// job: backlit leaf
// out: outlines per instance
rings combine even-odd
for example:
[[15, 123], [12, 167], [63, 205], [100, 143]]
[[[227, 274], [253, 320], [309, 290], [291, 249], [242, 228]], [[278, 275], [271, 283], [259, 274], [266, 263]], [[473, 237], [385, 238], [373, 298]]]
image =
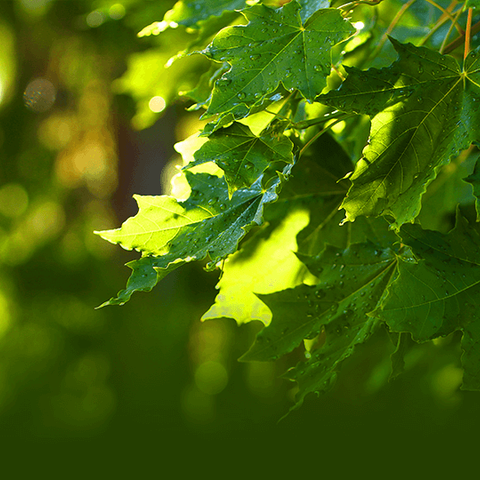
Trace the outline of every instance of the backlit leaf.
[[369, 114], [372, 118], [371, 137], [350, 178], [352, 185], [342, 205], [346, 212], [346, 220], [352, 221], [360, 215], [375, 216], [384, 214], [393, 216], [397, 226], [410, 222], [418, 215], [421, 205], [421, 198], [427, 186], [435, 177], [439, 168], [449, 162], [452, 156], [467, 148], [473, 141], [480, 138], [480, 83], [480, 49], [469, 53], [462, 70], [453, 58], [422, 47], [417, 47], [392, 40], [400, 58], [390, 67], [363, 71], [353, 68], [348, 69], [349, 75], [338, 91], [330, 92], [318, 99], [322, 102], [344, 111]]
[[183, 1], [178, 1], [171, 10], [166, 13], [163, 20], [165, 26], [178, 25], [183, 25], [192, 28], [197, 28], [201, 22], [212, 17], [218, 16], [227, 11], [234, 11], [244, 8], [246, 4], [246, 0], [187, 0]]
[[299, 12], [301, 7], [295, 0], [276, 10], [263, 5], [256, 5], [242, 12], [249, 21], [248, 26], [241, 25], [225, 28], [218, 34], [204, 52], [209, 57], [216, 61], [228, 61], [233, 67], [216, 82], [211, 102], [205, 115], [209, 116], [231, 112], [238, 118], [246, 117], [253, 105], [265, 103], [281, 83], [288, 90], [298, 89], [305, 98], [311, 101], [324, 89], [331, 67], [331, 47], [349, 36], [355, 29], [342, 17], [337, 9], [320, 9], [303, 23]]
[[194, 155], [195, 161], [187, 165], [186, 169], [208, 162], [215, 162], [225, 173], [225, 179], [231, 196], [236, 190], [243, 188], [249, 188], [273, 162], [280, 162], [293, 163], [292, 149], [294, 144], [284, 135], [271, 135], [270, 130], [256, 137], [247, 126], [235, 122], [232, 126], [219, 130], [211, 135], [208, 140]]
[[[292, 287], [302, 282], [308, 273], [304, 264], [301, 263], [294, 253], [296, 249], [296, 234], [308, 221], [308, 214], [300, 209], [288, 213], [280, 224], [273, 222], [266, 228], [256, 234], [245, 242], [240, 250], [230, 257], [224, 266], [221, 278], [217, 285], [219, 292], [212, 307], [203, 315], [202, 320], [207, 320], [217, 318], [234, 318], [239, 325], [255, 320], [261, 321], [266, 325], [270, 323], [272, 314], [268, 307], [259, 299], [256, 293], [266, 294]], [[260, 263], [262, 268], [257, 268]]]
[[414, 340], [422, 342], [447, 335], [457, 330], [464, 331], [464, 352], [462, 360], [466, 375], [469, 379], [465, 387], [479, 389], [480, 385], [479, 367], [476, 363], [477, 355], [471, 345], [480, 340], [478, 334], [480, 319], [477, 302], [480, 295], [480, 235], [462, 216], [458, 215], [456, 228], [446, 235], [434, 231], [424, 230], [418, 225], [403, 225], [400, 231], [401, 240], [410, 247], [418, 261], [399, 261], [398, 268], [399, 273], [398, 277], [389, 288], [388, 295], [384, 303], [374, 314], [386, 321], [393, 331], [411, 333]]
[[365, 342], [380, 324], [379, 319], [366, 315], [375, 308], [392, 276], [396, 262], [396, 257], [390, 249], [382, 249], [370, 243], [352, 245], [344, 250], [329, 246], [317, 257], [301, 257], [313, 275], [318, 277], [317, 286], [301, 285], [295, 288], [260, 297], [272, 310], [273, 316], [271, 324], [259, 333], [253, 346], [241, 359], [246, 361], [253, 360], [262, 361], [275, 359], [290, 352], [301, 344], [304, 339], [312, 339], [319, 335], [325, 335], [325, 344], [309, 352], [307, 361], [301, 362], [293, 369], [287, 372], [286, 376], [298, 382], [300, 390], [297, 396], [297, 402], [301, 403], [307, 393], [327, 390], [332, 384], [338, 364], [353, 353], [355, 345]]
[[[276, 200], [278, 188], [282, 180], [279, 176], [267, 190], [262, 188], [260, 179], [249, 189], [237, 190], [230, 200], [224, 179], [204, 173], [193, 174], [187, 171], [186, 176], [191, 188], [190, 198], [182, 202], [167, 196], [135, 196], [139, 207], [139, 213], [125, 222], [121, 228], [96, 233], [106, 240], [116, 243], [129, 250], [136, 249], [147, 259], [130, 265], [134, 271], [127, 287], [127, 292], [121, 293], [121, 299], [111, 299], [108, 304], [121, 303], [135, 291], [148, 291], [153, 287], [155, 280], [153, 271], [158, 271], [160, 280], [177, 263], [204, 259], [208, 254], [213, 265], [236, 250], [239, 241], [253, 225], [260, 225], [263, 221], [263, 208], [265, 204]], [[286, 175], [291, 167], [287, 166]]]

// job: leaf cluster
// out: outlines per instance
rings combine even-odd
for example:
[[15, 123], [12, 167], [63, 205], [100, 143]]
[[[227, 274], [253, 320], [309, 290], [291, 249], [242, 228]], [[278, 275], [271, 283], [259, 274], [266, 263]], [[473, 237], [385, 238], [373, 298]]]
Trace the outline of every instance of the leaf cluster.
[[[190, 102], [190, 110], [200, 110], [204, 128], [177, 146], [185, 165], [175, 178], [184, 184], [183, 195], [136, 197], [140, 212], [117, 229], [98, 233], [106, 240], [140, 252], [141, 258], [127, 264], [133, 270], [125, 290], [102, 305], [123, 305], [135, 291], [149, 291], [170, 271], [192, 260], [207, 260], [206, 270], [221, 269], [218, 298], [202, 319], [234, 318], [239, 324], [259, 319], [265, 326], [241, 361], [270, 361], [286, 356], [297, 361], [283, 376], [298, 383], [297, 406], [308, 393], [329, 390], [343, 361], [382, 328], [398, 346], [393, 355], [393, 377], [399, 373], [407, 347], [461, 332], [463, 389], [480, 390], [480, 319], [477, 314], [480, 294], [480, 165], [476, 146], [480, 140], [480, 47], [475, 45], [475, 17], [479, 2], [431, 2], [294, 0], [287, 2], [263, 2], [192, 0], [178, 2], [163, 20], [143, 30], [142, 34], [164, 35], [171, 29], [182, 29], [192, 40], [175, 57], [185, 75], [195, 72], [197, 84], [190, 90], [176, 93]], [[206, 66], [202, 74], [190, 59], [200, 57]], [[458, 28], [459, 37], [448, 44], [453, 29]]]

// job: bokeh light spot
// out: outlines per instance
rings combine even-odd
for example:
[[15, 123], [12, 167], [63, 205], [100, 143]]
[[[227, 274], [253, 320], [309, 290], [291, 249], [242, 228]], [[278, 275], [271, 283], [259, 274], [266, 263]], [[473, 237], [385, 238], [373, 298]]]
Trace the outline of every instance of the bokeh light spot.
[[112, 5], [109, 10], [109, 14], [110, 18], [114, 20], [118, 20], [124, 17], [125, 13], [125, 8], [122, 4], [118, 3]]
[[228, 382], [228, 374], [224, 366], [218, 362], [208, 361], [198, 367], [195, 373], [195, 383], [199, 390], [209, 395], [215, 395], [224, 390]]
[[40, 16], [44, 14], [47, 8], [52, 1], [53, 0], [20, 0], [20, 4], [24, 11], [31, 15], [36, 16]]
[[159, 113], [161, 112], [165, 109], [166, 105], [166, 102], [164, 98], [160, 96], [155, 96], [151, 98], [149, 102], [149, 109], [155, 113]]
[[21, 216], [26, 210], [28, 206], [28, 195], [25, 189], [20, 184], [12, 183], [0, 187], [0, 213], [6, 217], [13, 218]]
[[97, 11], [93, 11], [88, 14], [85, 21], [90, 28], [94, 28], [98, 27], [104, 23], [105, 19], [104, 15], [102, 12], [95, 10]]
[[38, 113], [45, 112], [53, 106], [56, 98], [56, 90], [53, 84], [49, 80], [42, 78], [37, 78], [28, 84], [24, 93], [24, 103], [27, 108]]
[[0, 290], [0, 339], [4, 335], [11, 323], [10, 310], [7, 298]]

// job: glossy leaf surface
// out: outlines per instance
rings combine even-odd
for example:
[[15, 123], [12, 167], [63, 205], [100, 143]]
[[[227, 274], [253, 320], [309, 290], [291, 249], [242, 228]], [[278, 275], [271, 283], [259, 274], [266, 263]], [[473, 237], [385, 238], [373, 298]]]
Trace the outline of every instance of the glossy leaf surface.
[[260, 180], [249, 189], [238, 190], [229, 200], [225, 181], [221, 178], [207, 174], [185, 172], [192, 190], [189, 198], [183, 202], [178, 202], [175, 198], [166, 196], [148, 197], [135, 196], [139, 206], [138, 215], [127, 220], [119, 229], [97, 232], [101, 237], [126, 249], [139, 251], [150, 260], [142, 259], [140, 264], [133, 264], [134, 269], [128, 290], [131, 294], [135, 290], [150, 291], [155, 281], [152, 271], [160, 269], [168, 269], [175, 263], [203, 259], [208, 255], [214, 264], [236, 250], [239, 241], [252, 225], [260, 225], [263, 221], [262, 217], [264, 204], [274, 201], [277, 197], [276, 191], [281, 181], [279, 177], [266, 191], [262, 188]]
[[311, 101], [324, 89], [331, 67], [331, 47], [346, 38], [354, 31], [352, 26], [342, 18], [337, 9], [320, 9], [303, 23], [299, 13], [301, 7], [295, 0], [281, 8], [273, 9], [263, 5], [256, 5], [242, 12], [249, 21], [248, 25], [230, 27], [222, 30], [204, 52], [209, 57], [216, 61], [227, 61], [233, 67], [216, 82], [211, 101], [206, 113], [208, 116], [230, 112], [237, 118], [245, 117], [253, 106], [267, 101], [281, 83], [288, 90], [298, 89], [305, 98]]
[[327, 390], [334, 379], [338, 364], [353, 353], [355, 345], [365, 342], [380, 324], [378, 319], [366, 315], [375, 308], [385, 289], [393, 273], [396, 262], [396, 256], [388, 249], [382, 250], [372, 244], [355, 244], [343, 251], [334, 247], [328, 246], [323, 253], [316, 257], [302, 258], [313, 275], [317, 276], [319, 280], [316, 286], [302, 285], [295, 288], [261, 297], [273, 312], [273, 322], [258, 334], [255, 343], [241, 359], [262, 361], [275, 359], [290, 352], [301, 344], [304, 339], [314, 338], [324, 332], [326, 338], [323, 346], [311, 352], [309, 360], [300, 363], [285, 375], [298, 382], [300, 390], [296, 400], [301, 403], [306, 393]]
[[292, 149], [294, 144], [284, 135], [273, 135], [268, 131], [258, 137], [254, 135], [248, 127], [235, 122], [232, 126], [219, 130], [210, 136], [208, 141], [194, 154], [195, 161], [185, 167], [189, 168], [211, 161], [218, 165], [225, 173], [225, 179], [228, 185], [229, 194], [231, 195], [237, 190], [243, 188], [249, 188], [273, 162], [293, 163]]
[[392, 330], [411, 333], [414, 340], [422, 342], [447, 335], [457, 330], [464, 331], [464, 353], [462, 359], [467, 378], [465, 386], [470, 389], [480, 389], [480, 379], [478, 366], [475, 362], [478, 357], [471, 345], [480, 340], [477, 335], [480, 319], [476, 305], [480, 292], [480, 236], [477, 229], [473, 229], [462, 216], [458, 215], [456, 228], [446, 235], [433, 231], [423, 230], [419, 225], [404, 225], [399, 232], [403, 242], [411, 247], [417, 261], [400, 261], [398, 265], [399, 276], [390, 288], [385, 302], [376, 314], [385, 320]]
[[436, 177], [438, 169], [480, 137], [480, 73], [479, 51], [470, 52], [462, 70], [453, 58], [422, 47], [417, 47], [392, 40], [400, 58], [390, 67], [365, 71], [349, 69], [349, 76], [339, 90], [320, 97], [320, 101], [342, 110], [367, 114], [372, 117], [371, 136], [370, 141], [350, 178], [352, 185], [342, 205], [346, 212], [346, 220], [353, 221], [360, 215], [375, 216], [385, 214], [393, 216], [397, 226], [410, 222], [418, 215], [421, 205], [421, 198], [427, 186]]
[[213, 17], [219, 16], [226, 11], [234, 11], [244, 8], [246, 4], [246, 0], [186, 0], [184, 1], [178, 1], [171, 10], [166, 13], [163, 22], [169, 25], [173, 22], [173, 24], [183, 25], [192, 28], [197, 28], [201, 22]]

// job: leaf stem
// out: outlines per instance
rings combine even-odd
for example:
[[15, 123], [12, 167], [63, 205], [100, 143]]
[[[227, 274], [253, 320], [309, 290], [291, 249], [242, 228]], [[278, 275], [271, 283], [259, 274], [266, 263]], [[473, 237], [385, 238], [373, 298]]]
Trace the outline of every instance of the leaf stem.
[[397, 14], [392, 21], [386, 31], [381, 38], [377, 46], [373, 52], [371, 56], [376, 57], [381, 50], [387, 39], [389, 35], [395, 27], [408, 8], [418, 0], [410, 0], [402, 6], [397, 13]]
[[302, 148], [299, 153], [298, 158], [300, 158], [308, 147], [322, 135], [333, 127], [333, 126], [347, 118], [351, 116], [351, 114], [345, 114], [344, 116], [337, 118], [334, 122], [329, 125], [325, 127], [312, 137]]
[[456, 14], [455, 18], [450, 26], [448, 31], [440, 47], [439, 51], [440, 53], [444, 53], [446, 43], [453, 29], [454, 24], [457, 22], [463, 10], [459, 9]]
[[[435, 24], [428, 33], [422, 40], [419, 44], [419, 46], [423, 46], [438, 29], [445, 23], [450, 19], [454, 22], [458, 19], [458, 15], [456, 16], [452, 13], [458, 2], [454, 0], [447, 8], [445, 13], [442, 14]], [[457, 24], [457, 30], [461, 30], [463, 33], [463, 29]], [[451, 30], [450, 28], [448, 35], [450, 34]], [[458, 11], [454, 13], [458, 14]], [[461, 12], [461, 7], [460, 10]]]
[[352, 9], [359, 5], [364, 4], [374, 6], [378, 5], [384, 0], [356, 0], [358, 1], [354, 1], [348, 2], [338, 7], [338, 9], [348, 9], [346, 8]]
[[[465, 41], [464, 36], [466, 35], [461, 35], [454, 40], [449, 44], [447, 45], [442, 53], [446, 54], [449, 53], [457, 48], [462, 45]], [[471, 36], [472, 36], [479, 32], [480, 32], [480, 21], [479, 21], [471, 27], [470, 37]]]
[[425, 0], [429, 3], [437, 8], [443, 12], [443, 14], [440, 18], [440, 19], [445, 18], [450, 18], [455, 25], [460, 34], [463, 34], [464, 32], [460, 25], [457, 24], [458, 15], [455, 19], [452, 13], [451, 13], [454, 8], [458, 2], [458, 1], [455, 0], [445, 9], [432, 0]]
[[471, 30], [472, 16], [472, 8], [469, 8], [468, 11], [467, 23], [465, 37], [465, 38], [464, 61], [470, 51]]

